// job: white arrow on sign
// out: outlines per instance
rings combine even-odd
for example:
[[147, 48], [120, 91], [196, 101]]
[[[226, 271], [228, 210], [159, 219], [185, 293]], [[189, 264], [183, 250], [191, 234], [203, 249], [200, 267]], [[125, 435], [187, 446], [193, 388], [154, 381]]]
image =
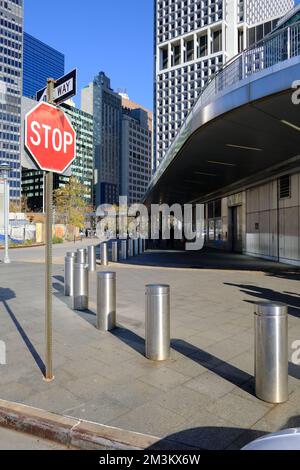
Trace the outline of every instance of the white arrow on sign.
[[[58, 105], [63, 102], [72, 97], [76, 95], [77, 72], [76, 68], [63, 77], [55, 81], [54, 89], [53, 94], [53, 102]], [[46, 88], [45, 88], [37, 92], [37, 101], [41, 102], [42, 101], [47, 101], [47, 95]]]

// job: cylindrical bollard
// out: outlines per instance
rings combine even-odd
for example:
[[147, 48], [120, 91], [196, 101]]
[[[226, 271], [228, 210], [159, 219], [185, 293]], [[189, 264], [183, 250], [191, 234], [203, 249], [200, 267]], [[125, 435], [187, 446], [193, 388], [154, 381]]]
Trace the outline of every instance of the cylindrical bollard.
[[121, 258], [123, 261], [127, 260], [128, 256], [127, 247], [127, 240], [122, 240], [121, 243]]
[[73, 309], [81, 311], [88, 309], [89, 283], [89, 269], [87, 264], [75, 263], [74, 266], [74, 286], [73, 305]]
[[133, 257], [134, 255], [134, 241], [133, 239], [129, 239], [128, 242], [128, 255], [129, 257]]
[[76, 263], [82, 264], [86, 264], [87, 262], [87, 253], [85, 248], [81, 248], [83, 249], [78, 249], [76, 255]]
[[108, 244], [105, 242], [104, 241], [101, 245], [100, 250], [101, 248], [101, 265], [103, 266], [107, 266], [109, 265], [108, 256]]
[[118, 261], [118, 241], [113, 241], [112, 244], [112, 262], [117, 263]]
[[139, 254], [143, 254], [143, 240], [141, 237], [139, 240]]
[[147, 249], [147, 243], [146, 239], [143, 239], [143, 251], [145, 252]]
[[288, 309], [286, 305], [278, 303], [261, 302], [256, 305], [255, 316], [255, 388], [256, 396], [265, 402], [274, 403], [282, 403], [288, 400]]
[[139, 239], [134, 239], [134, 256], [138, 256], [139, 252]]
[[170, 355], [170, 287], [167, 285], [148, 285], [146, 288], [146, 316], [145, 329], [146, 357], [153, 361], [163, 361], [168, 359]]
[[98, 272], [97, 287], [97, 328], [102, 331], [110, 331], [116, 327], [116, 273], [112, 272]]
[[64, 295], [67, 296], [73, 296], [74, 284], [74, 266], [76, 253], [72, 252], [68, 252], [65, 258], [65, 262], [64, 281]]
[[88, 259], [89, 271], [91, 272], [95, 272], [97, 268], [96, 263], [96, 247], [92, 245], [88, 247]]

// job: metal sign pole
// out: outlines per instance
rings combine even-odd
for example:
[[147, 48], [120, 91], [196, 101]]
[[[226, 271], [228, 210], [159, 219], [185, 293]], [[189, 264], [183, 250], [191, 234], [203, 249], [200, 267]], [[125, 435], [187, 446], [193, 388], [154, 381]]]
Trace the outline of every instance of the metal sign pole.
[[[46, 266], [45, 287], [45, 338], [46, 342], [45, 355], [45, 380], [49, 382], [54, 380], [53, 369], [52, 332], [52, 235], [53, 213], [53, 172], [46, 172], [45, 177], [45, 187], [46, 223], [46, 239], [45, 262]], [[47, 83], [47, 100], [49, 104], [53, 103], [54, 79], [49, 79]]]

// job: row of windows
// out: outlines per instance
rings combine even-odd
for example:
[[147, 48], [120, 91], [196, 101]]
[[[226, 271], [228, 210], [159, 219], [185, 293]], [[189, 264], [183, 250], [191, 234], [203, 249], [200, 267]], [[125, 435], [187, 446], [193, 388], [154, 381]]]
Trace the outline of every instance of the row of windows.
[[0, 25], [4, 27], [10, 29], [8, 30], [14, 31], [20, 33], [22, 33], [22, 26], [20, 26], [13, 22], [11, 22], [1, 18], [0, 21]]
[[[215, 54], [221, 51], [223, 46], [222, 35], [222, 29], [218, 29], [211, 32], [211, 40], [208, 36], [208, 32], [196, 38], [196, 42], [194, 37], [187, 38], [183, 43], [183, 48], [181, 44], [171, 44], [170, 55], [169, 54], [169, 47], [164, 47], [160, 49], [160, 70], [162, 70], [195, 60], [208, 55], [208, 53]], [[210, 51], [208, 49], [208, 43], [211, 42]]]

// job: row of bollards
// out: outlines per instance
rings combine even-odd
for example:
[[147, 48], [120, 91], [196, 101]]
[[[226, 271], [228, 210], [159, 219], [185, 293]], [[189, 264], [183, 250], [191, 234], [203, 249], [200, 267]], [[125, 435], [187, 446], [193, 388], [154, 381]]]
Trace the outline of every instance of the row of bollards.
[[[255, 314], [255, 393], [257, 397], [266, 402], [273, 403], [282, 403], [288, 400], [288, 310], [286, 305], [261, 302], [256, 305]], [[145, 356], [151, 361], [164, 361], [170, 357], [170, 285], [146, 285], [145, 326]], [[72, 305], [74, 310], [88, 310], [89, 286], [89, 272], [96, 271], [96, 250], [89, 247], [88, 253], [84, 250], [79, 250], [75, 253], [68, 253], [65, 262], [65, 295], [73, 297]], [[98, 272], [97, 277], [97, 328], [102, 331], [110, 331], [117, 327], [116, 291], [116, 272]], [[112, 242], [112, 261], [117, 263], [119, 256], [123, 260], [145, 248], [141, 240], [122, 240], [120, 244], [116, 242]], [[101, 262], [104, 267], [108, 265], [108, 244], [104, 242], [101, 246]]]

